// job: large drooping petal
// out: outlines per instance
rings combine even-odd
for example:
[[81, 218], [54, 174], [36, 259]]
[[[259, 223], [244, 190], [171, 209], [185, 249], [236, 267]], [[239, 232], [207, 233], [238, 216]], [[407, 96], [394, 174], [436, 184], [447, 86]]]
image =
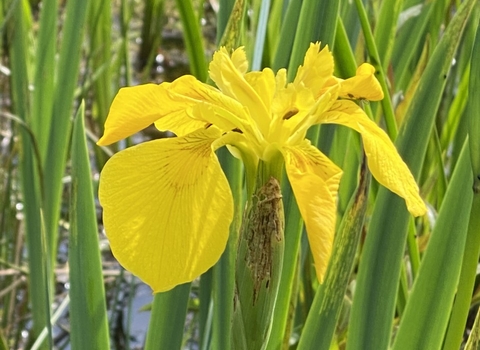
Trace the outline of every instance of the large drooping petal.
[[315, 147], [305, 140], [300, 145], [283, 149], [287, 174], [295, 196], [300, 212], [305, 223], [308, 237], [313, 256], [318, 279], [322, 283], [328, 264], [332, 249], [334, 237], [337, 212], [337, 193], [342, 171]]
[[329, 111], [319, 115], [319, 123], [333, 123], [347, 126], [355, 130], [361, 134], [370, 170], [379, 183], [405, 199], [408, 210], [415, 216], [420, 216], [425, 214], [426, 210], [426, 206], [419, 194], [419, 189], [410, 171], [399, 155], [395, 147], [385, 132], [372, 121], [368, 117], [360, 107], [352, 101], [344, 100], [338, 100]]
[[293, 82], [294, 85], [303, 85], [312, 91], [313, 95], [317, 98], [322, 90], [326, 82], [332, 77], [334, 66], [333, 56], [326, 45], [321, 51], [320, 48], [320, 42], [315, 43], [311, 43], [309, 48], [306, 53], [303, 65], [299, 67], [295, 78]]
[[123, 266], [151, 286], [154, 292], [166, 291], [179, 284], [191, 281], [215, 264], [224, 250], [228, 238], [229, 228], [233, 215], [233, 206], [232, 195], [226, 178], [210, 145], [222, 134], [218, 129], [212, 127], [194, 132], [184, 137], [164, 139], [147, 142], [124, 150], [114, 155], [107, 163], [102, 171], [99, 192], [99, 198], [104, 210], [103, 217], [106, 233], [111, 245], [112, 252]]

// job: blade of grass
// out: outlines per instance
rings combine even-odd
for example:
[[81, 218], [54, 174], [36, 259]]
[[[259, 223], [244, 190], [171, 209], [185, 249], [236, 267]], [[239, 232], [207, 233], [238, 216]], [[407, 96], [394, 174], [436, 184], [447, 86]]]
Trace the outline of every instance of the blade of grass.
[[[384, 188], [379, 189], [369, 231], [367, 235], [361, 259], [350, 321], [347, 349], [387, 349], [390, 341], [395, 304], [395, 298], [397, 293], [409, 215], [402, 200]], [[445, 82], [465, 24], [476, 0], [470, 0], [463, 3], [447, 28], [429, 63], [419, 84], [418, 91], [410, 105], [406, 121], [402, 126], [396, 145], [399, 152], [417, 179], [420, 174], [429, 137], [440, 101]]]
[[190, 66], [191, 74], [197, 77], [200, 81], [205, 82], [208, 76], [207, 66], [201, 29], [200, 21], [194, 13], [193, 4], [191, 0], [176, 0], [176, 4], [181, 18], [185, 43], [190, 62]]
[[[28, 261], [29, 271], [28, 277], [29, 281], [29, 293], [33, 319], [32, 338], [36, 338], [49, 323], [50, 316], [49, 297], [47, 290], [48, 277], [44, 270], [45, 261], [48, 257], [43, 256], [41, 230], [43, 226], [41, 215], [41, 194], [39, 164], [40, 159], [35, 159], [35, 140], [32, 132], [27, 132], [28, 124], [20, 129], [20, 138], [22, 145], [19, 167], [25, 217], [25, 231], [29, 257]], [[12, 47], [10, 51], [11, 73], [11, 89], [15, 114], [16, 113], [25, 124], [29, 118], [29, 93], [28, 89], [29, 81], [27, 73], [28, 52], [26, 39], [29, 35], [28, 24], [30, 15], [28, 2], [19, 0], [15, 4], [12, 20], [9, 24], [9, 28]], [[41, 349], [48, 349], [47, 343]]]
[[33, 132], [35, 133], [41, 154], [42, 164], [45, 160], [49, 136], [49, 129], [51, 124], [54, 96], [54, 92], [56, 41], [51, 39], [56, 37], [57, 29], [58, 0], [46, 0], [42, 5], [40, 16], [38, 39], [35, 61], [34, 91], [32, 96], [31, 125]]
[[148, 328], [145, 346], [145, 350], [149, 350], [180, 349], [182, 343], [184, 326], [190, 292], [191, 283], [187, 283], [178, 286], [167, 292], [155, 294], [152, 306], [151, 317]]
[[[62, 315], [69, 304], [70, 300], [68, 296], [68, 294], [62, 301], [55, 311], [49, 323], [51, 325], [55, 324]], [[49, 327], [45, 327], [39, 335], [35, 342], [30, 349], [31, 350], [37, 350], [42, 349], [42, 345], [44, 342], [46, 337], [50, 335], [51, 333], [49, 329], [51, 328], [50, 325]], [[50, 349], [54, 349], [51, 345], [47, 348]]]
[[381, 101], [382, 107], [383, 107], [384, 117], [389, 137], [394, 141], [397, 136], [397, 128], [391, 99], [386, 77], [383, 68], [381, 57], [379, 56], [375, 41], [368, 19], [365, 9], [361, 0], [355, 0], [358, 12], [370, 59], [370, 60], [376, 71], [376, 76], [381, 86], [385, 96]]
[[216, 25], [217, 33], [216, 40], [217, 44], [220, 42], [226, 28], [236, 0], [220, 0], [219, 3], [219, 9], [217, 15], [217, 27]]
[[112, 78], [110, 62], [112, 57], [111, 48], [112, 27], [111, 8], [110, 1], [91, 1], [87, 20], [88, 28], [88, 35], [90, 39], [90, 53], [92, 61], [90, 69], [94, 71], [102, 69], [101, 74], [94, 80], [93, 91], [95, 96], [94, 103], [94, 112], [93, 116], [103, 132], [103, 127], [112, 99]]
[[480, 308], [477, 312], [474, 323], [472, 327], [471, 333], [470, 333], [466, 344], [464, 349], [467, 350], [478, 350], [480, 347]]
[[471, 176], [470, 157], [467, 141], [464, 148], [449, 185], [426, 251], [421, 262], [420, 269], [409, 297], [394, 343], [393, 350], [422, 349], [440, 349], [443, 342], [443, 336], [449, 320], [451, 307], [455, 296], [462, 262], [462, 253], [464, 249], [468, 223], [469, 209], [473, 198], [470, 181]]
[[[150, 81], [150, 73], [161, 39], [161, 35], [158, 34], [162, 32], [163, 25], [164, 5], [164, 0], [151, 0], [145, 1], [145, 5], [143, 11], [141, 37], [142, 42], [138, 54], [138, 58], [139, 70], [142, 71], [142, 80], [146, 81]], [[123, 28], [123, 37], [125, 49], [124, 50], [125, 62], [128, 62], [129, 58], [128, 56], [129, 52], [128, 47], [129, 39], [125, 28]], [[126, 10], [125, 0], [122, 0], [122, 16], [125, 14]], [[128, 70], [128, 64], [124, 65]]]
[[247, 2], [244, 0], [236, 0], [230, 13], [224, 30], [220, 40], [217, 43], [218, 46], [224, 46], [230, 50], [236, 48], [241, 45], [243, 34], [244, 36], [244, 18], [245, 18]]
[[263, 52], [265, 45], [265, 40], [267, 25], [269, 21], [270, 9], [270, 0], [265, 0], [261, 2], [260, 8], [260, 12], [256, 30], [256, 35], [253, 53], [253, 58], [251, 64], [251, 70], [261, 70], [262, 57], [264, 52]]
[[85, 137], [84, 122], [84, 102], [82, 102], [75, 117], [75, 122], [73, 133], [71, 156], [72, 166], [72, 176], [70, 210], [70, 233], [68, 259], [69, 263], [70, 287], [69, 291], [70, 301], [71, 349], [110, 349], [105, 295], [102, 272], [102, 268], [98, 238], [98, 231], [94, 200], [88, 149]]
[[[392, 63], [394, 67], [395, 75], [395, 83], [397, 91], [405, 91], [410, 80], [410, 75], [412, 74], [411, 67], [417, 65], [412, 63], [416, 57], [420, 57], [420, 52], [423, 48], [423, 39], [425, 38], [430, 22], [436, 13], [444, 13], [445, 7], [445, 0], [440, 1], [434, 1], [421, 4], [421, 14], [417, 17], [410, 19], [407, 23], [402, 26], [397, 39], [392, 56]], [[438, 32], [441, 28], [436, 28]], [[408, 51], [404, 47], [409, 47]], [[435, 44], [435, 41], [431, 42]]]
[[289, 62], [295, 38], [295, 34], [299, 19], [302, 6], [302, 1], [290, 1], [289, 3], [282, 22], [281, 27], [280, 35], [278, 41], [282, 45], [277, 45], [273, 60], [272, 69], [276, 71], [281, 68], [285, 68], [288, 67]]
[[43, 168], [48, 170], [48, 176], [45, 176], [45, 203], [49, 203], [44, 209], [48, 243], [52, 261], [55, 261], [58, 230], [58, 223], [61, 195], [63, 187], [62, 178], [64, 172], [67, 154], [67, 143], [71, 129], [71, 115], [73, 107], [73, 98], [79, 72], [83, 33], [89, 0], [72, 0], [67, 2], [66, 16], [63, 29], [63, 38], [58, 60], [52, 120], [48, 143], [48, 150]]
[[386, 70], [390, 61], [394, 43], [399, 15], [403, 5], [404, 0], [390, 0], [381, 2], [378, 17], [378, 23], [376, 24], [374, 36], [375, 41], [378, 52], [378, 56], [380, 59], [384, 71]]
[[480, 87], [480, 83], [477, 78], [480, 73], [480, 27], [478, 27], [471, 59], [471, 72], [469, 86], [469, 93], [466, 110], [469, 126], [469, 142], [474, 183], [473, 185], [474, 197], [470, 213], [470, 220], [468, 229], [467, 240], [463, 254], [463, 262], [458, 289], [443, 349], [447, 350], [459, 348], [464, 334], [465, 322], [467, 318], [471, 302], [471, 298], [475, 283], [477, 266], [480, 253], [480, 215], [477, 214], [480, 212], [480, 153], [479, 155], [480, 122], [478, 116], [478, 111], [480, 107], [480, 102], [475, 93]]

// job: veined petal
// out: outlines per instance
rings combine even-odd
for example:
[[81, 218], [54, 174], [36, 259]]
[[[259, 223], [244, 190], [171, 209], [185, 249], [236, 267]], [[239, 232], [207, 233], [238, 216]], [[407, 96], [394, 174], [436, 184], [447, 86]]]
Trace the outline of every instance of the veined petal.
[[269, 126], [269, 112], [262, 99], [251, 85], [245, 79], [245, 74], [244, 69], [246, 62], [246, 58], [245, 53], [242, 47], [235, 50], [230, 56], [224, 47], [215, 53], [209, 66], [210, 76], [220, 90], [226, 95], [238, 101], [248, 109], [252, 118], [258, 126], [259, 129], [266, 134]]
[[297, 147], [283, 148], [286, 167], [286, 171], [294, 193], [300, 212], [305, 223], [308, 237], [313, 256], [318, 280], [322, 282], [326, 271], [332, 250], [336, 223], [337, 193], [342, 171], [322, 153], [306, 140]]
[[425, 214], [426, 210], [426, 206], [419, 194], [419, 189], [410, 171], [399, 155], [395, 147], [385, 132], [374, 123], [364, 112], [358, 105], [351, 101], [343, 100], [336, 102], [328, 112], [324, 113], [320, 116], [320, 123], [333, 123], [347, 126], [355, 130], [361, 134], [370, 170], [379, 183], [405, 199], [408, 210], [415, 216], [420, 216]]
[[220, 131], [214, 127], [195, 132], [184, 137], [164, 139], [147, 142], [124, 150], [114, 155], [107, 163], [102, 171], [99, 192], [100, 201], [104, 211], [103, 218], [106, 232], [114, 255], [123, 266], [151, 286], [154, 292], [166, 291], [179, 284], [191, 281], [215, 264], [224, 250], [228, 238], [229, 228], [233, 215], [233, 204], [232, 195], [226, 178], [210, 145], [220, 136]]
[[309, 48], [306, 53], [303, 65], [299, 67], [293, 83], [295, 85], [302, 85], [310, 89], [315, 97], [317, 99], [325, 84], [333, 74], [334, 65], [333, 56], [326, 45], [321, 51], [320, 48], [320, 42], [315, 43], [311, 43]]
[[266, 68], [259, 72], [258, 71], [246, 73], [244, 77], [250, 86], [256, 91], [258, 95], [262, 100], [264, 104], [267, 111], [270, 111], [272, 101], [275, 93], [276, 85], [276, 81], [275, 76], [273, 72], [270, 68]]
[[269, 133], [269, 140], [275, 140], [278, 142], [284, 142], [302, 125], [307, 122], [306, 118], [312, 107], [316, 102], [311, 91], [303, 86], [295, 86], [292, 84], [288, 84], [287, 87], [277, 93], [274, 98], [272, 104], [272, 113], [273, 117]]
[[[196, 130], [208, 123], [214, 124], [224, 131], [230, 130], [235, 127], [243, 130], [245, 124], [251, 124], [251, 117], [244, 111], [244, 107], [237, 101], [223, 94], [218, 90], [197, 80], [195, 77], [187, 75], [179, 78], [169, 85], [168, 90], [168, 102], [177, 107], [178, 113], [182, 113], [187, 116], [190, 123], [195, 122]], [[183, 129], [178, 132], [178, 115], [173, 115], [164, 117], [155, 121], [155, 126], [160, 130], [170, 130], [181, 136], [186, 134]], [[193, 113], [194, 118], [191, 118], [194, 110], [208, 108], [209, 105], [214, 109], [221, 109], [229, 112], [230, 118], [222, 121], [217, 119], [215, 122], [209, 118], [210, 114]], [[189, 129], [187, 133], [194, 131]]]
[[340, 96], [356, 99], [364, 99], [372, 101], [382, 100], [384, 98], [384, 94], [379, 82], [378, 81], [375, 76], [375, 69], [372, 65], [365, 63], [357, 67], [356, 76], [344, 80], [338, 79], [340, 83]]
[[305, 136], [309, 128], [313, 125], [318, 124], [318, 115], [329, 109], [337, 99], [338, 95], [338, 85], [333, 85], [321, 94], [319, 98], [310, 105], [306, 115], [299, 118], [296, 116], [285, 122], [285, 127], [289, 128], [290, 132], [288, 140], [288, 144], [295, 144], [304, 139]]
[[167, 129], [176, 132], [191, 132], [202, 127], [202, 123], [193, 120], [184, 113], [185, 106], [174, 103], [169, 99], [167, 90], [170, 84], [164, 83], [160, 85], [150, 84], [122, 88], [115, 97], [110, 108], [106, 121], [104, 134], [98, 142], [99, 145], [107, 145], [113, 143], [131, 135], [145, 128], [157, 120], [167, 115], [170, 117], [172, 127]]

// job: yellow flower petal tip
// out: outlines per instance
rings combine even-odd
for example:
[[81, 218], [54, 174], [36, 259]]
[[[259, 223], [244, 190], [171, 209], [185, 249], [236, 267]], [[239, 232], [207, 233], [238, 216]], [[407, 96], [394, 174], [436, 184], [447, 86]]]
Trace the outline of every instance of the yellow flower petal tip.
[[384, 94], [380, 84], [375, 76], [375, 68], [371, 65], [367, 63], [364, 63], [357, 68], [355, 76], [344, 80], [340, 80], [341, 89], [340, 96], [352, 99], [376, 101], [384, 99]]
[[105, 125], [105, 133], [97, 144], [106, 145], [129, 136], [153, 123], [159, 130], [169, 130], [177, 134], [176, 138], [151, 141], [119, 152], [108, 161], [101, 174], [99, 196], [104, 212], [104, 226], [114, 254], [122, 265], [150, 285], [156, 293], [197, 278], [217, 261], [225, 247], [233, 214], [233, 198], [214, 151], [225, 145], [244, 163], [249, 181], [255, 181], [258, 162], [279, 162], [271, 166], [278, 170], [284, 163], [302, 216], [305, 222], [319, 280], [323, 279], [331, 253], [336, 224], [337, 196], [341, 170], [305, 138], [310, 127], [316, 124], [333, 123], [348, 126], [361, 134], [370, 169], [379, 182], [404, 198], [413, 215], [423, 215], [426, 210], [413, 177], [388, 137], [351, 99], [379, 100], [383, 98], [383, 92], [375, 76], [375, 68], [368, 64], [359, 65], [355, 76], [344, 80], [335, 77], [333, 56], [327, 47], [321, 48], [320, 43], [311, 43], [293, 81], [289, 83], [285, 68], [275, 73], [268, 67], [259, 72], [248, 72], [247, 56], [243, 47], [230, 52], [221, 47], [214, 55], [208, 71], [216, 87], [205, 84], [190, 76], [183, 76], [171, 83], [149, 84], [121, 89], [112, 103]]

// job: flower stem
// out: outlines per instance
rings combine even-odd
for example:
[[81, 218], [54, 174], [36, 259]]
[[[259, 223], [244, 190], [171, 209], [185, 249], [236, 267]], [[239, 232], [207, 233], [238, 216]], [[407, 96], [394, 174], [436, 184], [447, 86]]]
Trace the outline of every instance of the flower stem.
[[264, 349], [269, 337], [273, 312], [275, 305], [281, 273], [284, 248], [284, 212], [279, 180], [278, 166], [269, 162], [260, 161], [258, 169], [256, 189], [247, 204], [242, 225], [237, 255], [233, 321], [232, 326], [232, 349]]

